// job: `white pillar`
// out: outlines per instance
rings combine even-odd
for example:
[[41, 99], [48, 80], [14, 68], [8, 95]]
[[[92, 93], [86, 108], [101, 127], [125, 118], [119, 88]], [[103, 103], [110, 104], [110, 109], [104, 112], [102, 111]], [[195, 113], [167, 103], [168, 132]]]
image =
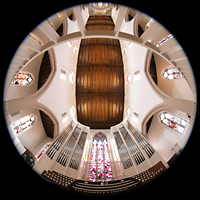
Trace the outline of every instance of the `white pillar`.
[[155, 36], [157, 34], [163, 29], [163, 26], [158, 23], [154, 21], [148, 29], [142, 34], [141, 38], [143, 41], [143, 43], [145, 43], [149, 40], [152, 40]]
[[121, 28], [123, 21], [124, 20], [128, 10], [128, 8], [123, 6], [120, 6], [118, 16], [116, 22], [114, 32], [115, 30], [117, 36]]
[[79, 6], [77, 6], [73, 8], [74, 13], [78, 23], [80, 31], [81, 31], [82, 35], [84, 35], [85, 29], [85, 25], [81, 11], [81, 7]]
[[51, 42], [51, 40], [56, 43], [57, 43], [59, 38], [60, 38], [56, 31], [54, 29], [48, 22], [46, 19], [45, 21], [38, 26], [38, 27], [50, 40]]

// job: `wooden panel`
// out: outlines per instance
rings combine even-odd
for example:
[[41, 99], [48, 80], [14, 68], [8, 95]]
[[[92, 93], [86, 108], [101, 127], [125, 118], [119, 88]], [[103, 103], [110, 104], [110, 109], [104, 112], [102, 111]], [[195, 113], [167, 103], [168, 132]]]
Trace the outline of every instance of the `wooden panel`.
[[[82, 39], [77, 63], [76, 86], [76, 97], [77, 113], [78, 121], [83, 124], [95, 129], [107, 129], [121, 122], [123, 117], [124, 97], [124, 75], [123, 64], [120, 45], [119, 40], [106, 38], [91, 38], [87, 39]], [[101, 16], [95, 17], [90, 17], [86, 25], [86, 29], [106, 29], [113, 30], [114, 25], [112, 19], [109, 17], [105, 16], [105, 18]]]
[[149, 73], [150, 71], [151, 76], [157, 86], [157, 72], [155, 60], [153, 54], [152, 55], [150, 66]]
[[110, 16], [90, 16], [87, 22], [86, 26], [86, 30], [102, 30], [100, 29], [107, 30], [114, 30], [114, 23]]
[[48, 78], [51, 71], [51, 67], [49, 55], [47, 50], [44, 54], [41, 64], [39, 75], [38, 82], [38, 91], [41, 88]]
[[80, 46], [78, 61], [78, 66], [83, 65], [89, 65], [93, 64], [94, 65], [98, 64], [123, 66], [122, 57], [121, 52], [120, 45], [113, 45], [108, 43], [107, 45], [103, 44], [94, 44], [92, 40], [92, 44], [91, 45], [89, 40], [86, 41], [90, 44], [86, 46], [86, 44]]
[[121, 122], [122, 120], [123, 113], [124, 95], [110, 95], [112, 94], [104, 95], [92, 95], [88, 94], [82, 95], [76, 95], [77, 105], [78, 121], [92, 128], [109, 128]]
[[97, 65], [88, 65], [84, 66], [78, 67], [76, 81], [77, 81], [76, 88], [76, 93], [79, 94], [124, 94], [124, 86], [123, 81], [124, 72], [122, 67], [113, 66]]
[[40, 110], [41, 119], [45, 130], [47, 136], [51, 138], [53, 138], [54, 132], [54, 125], [52, 121], [49, 117], [49, 116], [44, 113], [44, 112]]

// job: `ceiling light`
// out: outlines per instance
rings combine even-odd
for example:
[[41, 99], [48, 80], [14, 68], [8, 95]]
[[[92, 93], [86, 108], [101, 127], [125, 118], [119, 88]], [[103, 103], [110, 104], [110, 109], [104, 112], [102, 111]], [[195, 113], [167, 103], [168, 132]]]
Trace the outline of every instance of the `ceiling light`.
[[73, 118], [75, 116], [76, 110], [74, 106], [73, 105], [70, 109], [70, 114]]
[[66, 80], [66, 75], [65, 75], [61, 73], [60, 75], [60, 79]]
[[68, 119], [67, 114], [66, 112], [62, 114], [62, 122], [63, 124], [67, 122]]
[[67, 116], [63, 118], [62, 121], [63, 124], [67, 122], [68, 118]]
[[134, 72], [134, 78], [133, 76], [134, 80], [140, 80], [141, 79], [140, 70], [138, 70]]
[[134, 76], [134, 80], [140, 80], [141, 79], [141, 75], [139, 74], [138, 74]]
[[136, 123], [138, 123], [139, 114], [135, 112], [133, 114], [132, 120]]
[[74, 83], [75, 79], [74, 74], [72, 71], [69, 75], [69, 79], [70, 83]]
[[124, 49], [124, 54], [127, 54], [128, 52], [127, 48]]

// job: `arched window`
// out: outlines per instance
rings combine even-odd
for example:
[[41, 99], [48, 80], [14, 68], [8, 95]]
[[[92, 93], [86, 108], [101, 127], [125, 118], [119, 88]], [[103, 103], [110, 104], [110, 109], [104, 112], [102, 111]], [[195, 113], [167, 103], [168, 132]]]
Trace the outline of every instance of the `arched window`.
[[187, 122], [187, 121], [182, 119], [167, 112], [162, 112], [159, 117], [160, 117], [161, 122], [167, 126], [178, 132], [182, 135], [186, 126]]
[[169, 80], [176, 79], [184, 78], [180, 71], [175, 67], [173, 67], [165, 69], [162, 75], [163, 77], [164, 78]]
[[160, 41], [156, 44], [156, 47], [158, 47], [173, 37], [173, 35], [171, 34], [167, 36]]
[[93, 139], [93, 145], [92, 150], [90, 167], [89, 174], [89, 180], [94, 182], [97, 181], [102, 181], [100, 182], [108, 181], [112, 180], [112, 172], [111, 168], [109, 152], [108, 145], [106, 137], [103, 133], [99, 132], [101, 133], [96, 134]]
[[18, 73], [14, 78], [11, 83], [11, 85], [30, 85], [32, 83], [33, 79], [31, 75], [30, 74], [22, 73]]
[[13, 129], [15, 134], [18, 134], [34, 124], [35, 120], [36, 119], [34, 115], [28, 115], [16, 121], [12, 124]]

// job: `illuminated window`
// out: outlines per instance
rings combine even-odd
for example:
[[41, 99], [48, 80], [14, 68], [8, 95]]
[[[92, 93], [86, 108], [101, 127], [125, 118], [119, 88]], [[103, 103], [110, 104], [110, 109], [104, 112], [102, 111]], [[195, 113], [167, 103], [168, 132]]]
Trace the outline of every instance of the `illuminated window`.
[[35, 116], [33, 115], [28, 115], [16, 121], [12, 124], [13, 129], [15, 134], [18, 134], [34, 124], [35, 120]]
[[159, 117], [160, 117], [161, 122], [167, 126], [178, 132], [182, 135], [186, 126], [187, 122], [187, 121], [182, 119], [167, 112], [162, 112], [164, 113], [161, 113]]
[[146, 23], [145, 30], [149, 28], [154, 21], [154, 19], [152, 17], [147, 24]]
[[134, 80], [140, 80], [141, 78], [140, 70], [138, 70], [134, 72]]
[[168, 36], [164, 38], [156, 44], [156, 48], [157, 47], [161, 45], [173, 37], [173, 35], [171, 34], [169, 35]]
[[[30, 32], [29, 37], [39, 44], [42, 45], [43, 45], [43, 42], [36, 36], [32, 33], [31, 34]], [[48, 19], [47, 21], [49, 22]]]
[[30, 74], [22, 73], [18, 73], [14, 78], [11, 83], [11, 85], [30, 85], [32, 83], [33, 79], [31, 75]]
[[172, 68], [169, 68], [165, 70], [164, 71], [162, 75], [164, 78], [169, 80], [176, 79], [184, 78], [180, 71], [175, 67], [170, 67]]
[[67, 112], [66, 112], [62, 114], [62, 123], [65, 124], [68, 120]]
[[108, 145], [106, 137], [103, 133], [97, 133], [93, 139], [93, 143], [92, 150], [90, 167], [89, 174], [89, 180], [94, 182], [97, 181], [102, 181], [100, 182], [108, 181], [112, 180], [112, 172], [111, 168], [109, 152]]

